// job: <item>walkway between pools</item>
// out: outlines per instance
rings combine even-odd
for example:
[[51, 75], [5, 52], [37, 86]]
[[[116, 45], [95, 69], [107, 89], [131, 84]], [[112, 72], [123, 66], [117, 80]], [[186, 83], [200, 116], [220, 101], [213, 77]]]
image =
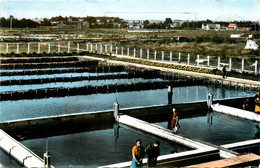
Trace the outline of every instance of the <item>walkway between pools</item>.
[[222, 105], [218, 103], [216, 104], [214, 104], [211, 106], [214, 111], [230, 115], [246, 119], [258, 122], [260, 122], [260, 114], [253, 112], [249, 111], [236, 108], [223, 105]]
[[[125, 125], [157, 136], [179, 144], [180, 144], [191, 148], [195, 150], [188, 151], [172, 154], [167, 155], [159, 156], [158, 160], [158, 164], [163, 165], [172, 163], [177, 160], [177, 162], [181, 162], [181, 161], [185, 162], [190, 161], [191, 164], [193, 164], [192, 160], [197, 159], [205, 162], [208, 157], [214, 158], [217, 160], [216, 156], [218, 155], [222, 158], [228, 158], [235, 157], [240, 154], [229, 149], [235, 146], [254, 144], [260, 145], [260, 140], [255, 140], [248, 143], [236, 143], [235, 145], [219, 146], [215, 145], [205, 142], [187, 137], [183, 135], [173, 133], [172, 130], [167, 129], [154, 124], [146, 122], [130, 116], [126, 115], [118, 115], [115, 120], [121, 125]], [[104, 167], [130, 167], [130, 162], [120, 163], [111, 165], [103, 166]], [[144, 159], [144, 164], [148, 160]]]
[[[1, 129], [0, 130], [0, 148], [1, 148], [5, 151], [11, 156], [15, 159], [24, 167], [44, 167], [55, 168], [49, 164], [51, 164], [50, 160], [50, 156], [48, 152], [44, 153], [44, 159], [41, 158], [34, 153], [29, 149], [19, 142], [6, 133]], [[0, 166], [1, 168], [1, 164], [0, 162]]]

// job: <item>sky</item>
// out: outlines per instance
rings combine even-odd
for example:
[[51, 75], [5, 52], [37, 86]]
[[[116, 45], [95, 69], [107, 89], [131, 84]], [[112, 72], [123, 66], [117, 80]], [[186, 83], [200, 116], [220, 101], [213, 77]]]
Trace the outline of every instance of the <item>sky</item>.
[[213, 21], [217, 21], [221, 20], [226, 21], [241, 20], [260, 21], [260, 0], [0, 0], [0, 17], [4, 17], [6, 18], [12, 15], [16, 18], [20, 19], [25, 18], [29, 19], [42, 18], [49, 18], [60, 15], [64, 17], [67, 16], [83, 17], [90, 16], [110, 16], [119, 17], [128, 20], [164, 20], [167, 18], [185, 20], [204, 20], [209, 19]]

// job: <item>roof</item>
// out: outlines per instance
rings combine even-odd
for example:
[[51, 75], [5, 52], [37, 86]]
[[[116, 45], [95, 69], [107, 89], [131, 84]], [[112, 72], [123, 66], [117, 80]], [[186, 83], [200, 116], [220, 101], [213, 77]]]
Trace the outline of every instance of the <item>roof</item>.
[[232, 23], [231, 22], [228, 26], [228, 28], [232, 28], [236, 26], [236, 24]]

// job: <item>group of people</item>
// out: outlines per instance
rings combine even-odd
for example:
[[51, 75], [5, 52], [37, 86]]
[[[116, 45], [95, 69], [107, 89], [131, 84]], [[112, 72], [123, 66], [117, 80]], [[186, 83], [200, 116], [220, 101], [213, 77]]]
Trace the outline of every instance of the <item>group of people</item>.
[[147, 146], [145, 149], [142, 145], [142, 143], [141, 139], [137, 139], [135, 144], [132, 149], [132, 157], [131, 168], [138, 168], [143, 167], [143, 159], [145, 156], [146, 153], [147, 155], [147, 163], [148, 167], [156, 167], [157, 162], [157, 158], [160, 154], [160, 143], [159, 141], [155, 141], [152, 145], [152, 143], [147, 145]]

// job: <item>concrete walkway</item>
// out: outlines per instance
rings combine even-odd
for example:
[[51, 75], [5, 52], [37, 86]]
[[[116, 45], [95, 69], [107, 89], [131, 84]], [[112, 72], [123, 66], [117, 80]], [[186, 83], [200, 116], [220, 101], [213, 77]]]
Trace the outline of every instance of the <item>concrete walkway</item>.
[[214, 111], [230, 115], [246, 119], [254, 121], [260, 122], [260, 114], [258, 114], [254, 112], [244, 110], [236, 108], [231, 107], [218, 104], [214, 104], [211, 106], [213, 110]]
[[122, 115], [118, 116], [117, 121], [120, 123], [143, 131], [163, 138], [188, 147], [195, 149], [212, 150], [216, 150], [216, 149], [220, 151], [220, 156], [224, 158], [226, 158], [233, 157], [237, 155], [237, 153], [224, 148], [219, 146], [213, 145], [209, 143], [204, 142], [193, 139], [180, 135], [174, 133], [170, 130], [167, 129], [138, 119], [127, 115]]
[[238, 166], [242, 164], [251, 163], [255, 161], [259, 161], [260, 159], [260, 157], [257, 155], [250, 153], [248, 154], [247, 154], [230, 158], [228, 158], [220, 160], [213, 161], [205, 163], [193, 165], [186, 167], [189, 168], [195, 168], [193, 167], [199, 168], [203, 168], [207, 167], [207, 168], [224, 167]]
[[[222, 81], [225, 83], [229, 84], [231, 81], [231, 83], [235, 83], [239, 86], [246, 86], [250, 87], [251, 86], [260, 89], [260, 83], [259, 81], [255, 81], [244, 79], [238, 78], [228, 77], [224, 79], [223, 78], [221, 75], [217, 75], [211, 74], [201, 73], [189, 71], [180, 70], [168, 68], [154, 66], [141, 64], [126, 62], [116, 60], [112, 60], [101, 58], [94, 57], [90, 56], [83, 56], [89, 59], [91, 59], [91, 58], [95, 60], [106, 61], [107, 63], [125, 66], [134, 66], [140, 68], [152, 69], [159, 70], [165, 72], [170, 72], [180, 74], [187, 76], [191, 76], [201, 78], [209, 78]], [[164, 62], [151, 60], [147, 60], [143, 59], [130, 57], [131, 56], [113, 55], [120, 58], [134, 59], [148, 61], [152, 62], [169, 64], [182, 65], [171, 62]], [[187, 65], [186, 66], [194, 67], [198, 67], [199, 66]], [[203, 68], [207, 68], [205, 67], [200, 67]]]
[[[26, 147], [19, 142], [17, 141], [2, 130], [0, 128], [0, 147], [19, 162], [25, 167], [43, 167], [44, 163], [43, 164], [43, 159], [41, 158], [31, 151]], [[52, 165], [51, 167], [53, 167]]]

